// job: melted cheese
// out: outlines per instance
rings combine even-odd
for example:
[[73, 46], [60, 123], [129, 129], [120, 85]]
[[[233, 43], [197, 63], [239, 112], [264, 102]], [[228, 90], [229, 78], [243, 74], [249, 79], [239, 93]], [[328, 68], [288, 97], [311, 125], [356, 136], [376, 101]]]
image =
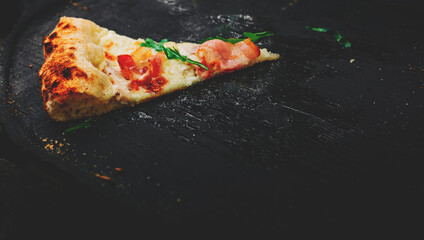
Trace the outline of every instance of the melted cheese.
[[[142, 39], [134, 39], [114, 33], [114, 31], [101, 28], [98, 34], [99, 38], [99, 44], [107, 54], [115, 56], [115, 59], [106, 58], [99, 64], [99, 68], [109, 75], [115, 93], [115, 97], [119, 102], [133, 105], [158, 96], [181, 89], [188, 87], [204, 79], [196, 74], [196, 69], [194, 65], [186, 63], [176, 59], [165, 59], [162, 63], [162, 74], [168, 81], [163, 87], [161, 91], [156, 93], [147, 91], [141, 87], [138, 91], [128, 89], [130, 82], [122, 76], [120, 67], [116, 59], [116, 56], [123, 54], [130, 54], [136, 50], [144, 40]], [[163, 46], [171, 48], [175, 47], [182, 55], [187, 56], [191, 59], [197, 61], [201, 60], [194, 54], [200, 46], [199, 44], [183, 42], [185, 43], [166, 42]], [[277, 59], [280, 56], [269, 52], [265, 49], [261, 49], [261, 55], [255, 62]], [[155, 50], [151, 49], [153, 55], [158, 53]]]
[[[130, 81], [126, 80], [122, 75], [118, 62], [115, 60], [110, 60], [105, 58], [99, 67], [105, 71], [109, 76], [114, 89], [117, 100], [121, 102], [130, 104], [132, 105], [154, 97], [180, 89], [187, 87], [201, 80], [199, 76], [196, 75], [194, 66], [183, 62], [179, 60], [171, 60], [167, 59], [163, 61], [163, 71], [162, 75], [168, 80], [168, 82], [159, 93], [148, 92], [141, 88], [137, 91], [129, 90]], [[133, 39], [117, 34], [113, 31], [106, 31], [108, 30], [99, 32], [99, 45], [102, 46], [107, 53], [116, 56], [123, 54], [130, 54], [137, 49], [144, 40], [142, 39]], [[167, 47], [176, 47], [181, 54], [190, 56], [193, 60], [197, 58], [193, 54], [198, 46], [198, 44], [188, 43], [182, 43], [178, 44], [174, 42], [168, 42], [164, 45]], [[153, 54], [158, 53], [152, 49]]]

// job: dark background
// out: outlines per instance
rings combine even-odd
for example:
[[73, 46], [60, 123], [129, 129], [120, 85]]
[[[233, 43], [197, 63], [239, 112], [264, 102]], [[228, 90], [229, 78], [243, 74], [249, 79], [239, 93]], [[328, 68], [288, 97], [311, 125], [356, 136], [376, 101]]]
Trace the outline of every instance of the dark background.
[[[101, 238], [150, 234], [172, 234], [176, 232], [198, 232], [207, 235], [231, 230], [240, 235], [252, 232], [287, 234], [336, 234], [342, 238], [356, 234], [363, 235], [372, 233], [376, 236], [396, 234], [407, 235], [422, 234], [423, 218], [423, 176], [422, 172], [423, 150], [423, 117], [424, 55], [424, 15], [420, 1], [366, 0], [360, 1], [318, 1], [324, 4], [314, 12], [309, 9], [309, 13], [330, 15], [329, 19], [355, 21], [346, 31], [354, 47], [367, 52], [371, 58], [377, 59], [381, 66], [359, 66], [366, 71], [373, 71], [378, 81], [371, 83], [365, 103], [366, 107], [350, 110], [355, 114], [342, 121], [354, 124], [372, 137], [371, 152], [373, 161], [349, 167], [359, 169], [341, 169], [336, 166], [334, 171], [347, 171], [350, 178], [334, 179], [296, 186], [286, 198], [286, 209], [276, 209], [282, 215], [263, 220], [263, 224], [249, 224], [249, 219], [240, 219], [237, 223], [223, 219], [207, 219], [195, 222], [167, 222], [151, 217], [147, 219], [133, 208], [107, 196], [79, 181], [73, 176], [26, 150], [25, 146], [17, 145], [0, 129], [0, 239], [20, 239], [31, 236], [40, 236], [48, 239], [70, 237], [87, 238], [92, 237]], [[24, 1], [14, 1], [7, 9], [2, 6], [1, 33], [2, 44], [23, 11], [31, 11], [33, 5]], [[292, 10], [300, 0], [287, 3], [287, 20], [303, 19], [302, 11]], [[302, 49], [291, 49], [296, 39], [287, 38], [288, 54], [302, 54]], [[317, 95], [329, 93], [315, 85], [304, 82], [310, 89], [319, 90]], [[312, 170], [305, 162], [305, 170], [314, 174], [322, 169]], [[287, 37], [296, 32], [283, 24], [281, 28], [288, 28]], [[315, 33], [310, 33], [311, 40], [304, 40], [313, 46]], [[289, 166], [297, 170], [302, 172], [302, 165]], [[322, 36], [331, 44], [333, 39]], [[297, 102], [288, 95], [287, 101]], [[387, 105], [379, 106], [381, 99]], [[327, 58], [336, 53], [328, 52]], [[315, 111], [313, 107], [304, 111]], [[363, 42], [364, 37], [370, 42]]]

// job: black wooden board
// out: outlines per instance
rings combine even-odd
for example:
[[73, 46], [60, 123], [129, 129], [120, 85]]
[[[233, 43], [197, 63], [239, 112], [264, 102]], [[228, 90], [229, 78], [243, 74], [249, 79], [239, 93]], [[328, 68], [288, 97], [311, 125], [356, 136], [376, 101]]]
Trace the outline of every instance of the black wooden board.
[[[130, 1], [89, 1], [61, 2], [27, 10], [9, 38], [3, 54], [1, 86], [1, 120], [7, 134], [17, 143], [73, 175], [86, 184], [132, 207], [144, 217], [154, 217], [166, 223], [181, 222], [189, 224], [203, 221], [244, 226], [259, 226], [284, 227], [287, 222], [300, 220], [306, 211], [313, 222], [319, 222], [330, 208], [333, 219], [366, 214], [372, 218], [384, 211], [375, 198], [379, 193], [388, 194], [386, 190], [409, 184], [414, 188], [423, 188], [415, 184], [423, 180], [419, 168], [424, 146], [423, 34], [420, 30], [424, 24], [417, 5], [394, 1], [201, 1]], [[217, 34], [239, 37], [244, 32], [273, 31], [275, 36], [261, 40], [258, 44], [282, 55], [280, 60], [258, 64], [252, 67], [206, 81], [191, 87], [133, 107], [115, 111], [93, 118], [91, 127], [65, 134], [64, 130], [80, 122], [57, 123], [49, 119], [43, 108], [37, 73], [43, 62], [41, 39], [50, 33], [61, 16], [84, 17], [120, 34], [135, 38], [168, 39], [174, 41], [198, 41]], [[338, 44], [333, 36], [305, 29], [306, 24], [336, 29], [352, 43], [352, 47], [346, 48]], [[102, 179], [98, 175], [111, 177], [110, 181]]]

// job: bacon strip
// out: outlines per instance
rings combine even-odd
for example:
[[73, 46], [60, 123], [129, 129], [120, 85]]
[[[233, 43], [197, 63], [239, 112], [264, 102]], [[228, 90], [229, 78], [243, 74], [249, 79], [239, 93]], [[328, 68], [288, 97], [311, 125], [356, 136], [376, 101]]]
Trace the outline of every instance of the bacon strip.
[[201, 63], [208, 67], [210, 69], [207, 71], [201, 68], [197, 69], [198, 73], [201, 77], [206, 78], [212, 77], [215, 73], [230, 72], [246, 67], [252, 63], [256, 58], [260, 56], [260, 49], [248, 38], [243, 41], [234, 44], [217, 39], [207, 41], [200, 45], [199, 49], [198, 49], [195, 54], [200, 60], [201, 58]]

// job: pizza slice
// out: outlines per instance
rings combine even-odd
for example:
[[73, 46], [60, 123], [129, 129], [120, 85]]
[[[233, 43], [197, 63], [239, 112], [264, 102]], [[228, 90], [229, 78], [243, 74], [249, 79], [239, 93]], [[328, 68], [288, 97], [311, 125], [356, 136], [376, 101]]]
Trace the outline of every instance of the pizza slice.
[[252, 41], [257, 35], [250, 36], [245, 39], [229, 39], [215, 38], [206, 40], [202, 43], [176, 43], [164, 39], [158, 43], [150, 39], [133, 39], [99, 26], [91, 21], [79, 18], [62, 17], [51, 34], [45, 37], [43, 41], [43, 48], [45, 60], [38, 74], [41, 80], [41, 92], [45, 109], [50, 117], [57, 121], [65, 121], [99, 115], [121, 107], [131, 106], [186, 87], [217, 75], [230, 72], [250, 66], [263, 61], [279, 59], [279, 55], [257, 47]]

